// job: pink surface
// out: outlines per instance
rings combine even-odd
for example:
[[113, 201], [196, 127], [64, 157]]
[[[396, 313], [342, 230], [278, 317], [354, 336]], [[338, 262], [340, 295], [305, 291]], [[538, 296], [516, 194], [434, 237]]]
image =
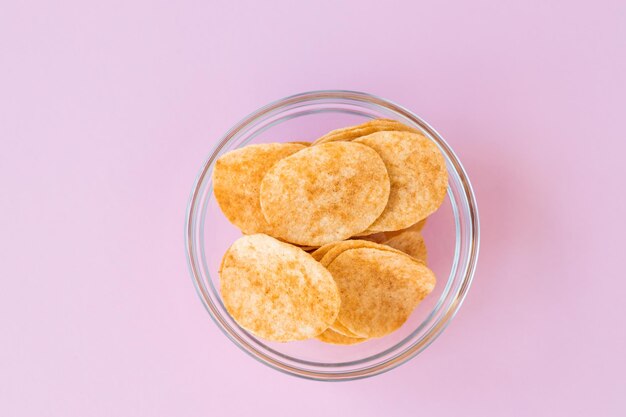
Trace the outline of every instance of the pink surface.
[[[626, 414], [626, 318], [624, 271], [624, 139], [626, 16], [624, 2], [485, 1], [471, 2], [313, 2], [308, 6], [291, 2], [113, 1], [63, 1], [4, 3], [0, 16], [0, 268], [0, 416], [284, 416], [383, 415], [492, 416], [515, 415], [619, 416]], [[246, 356], [222, 335], [200, 304], [189, 278], [183, 248], [184, 213], [192, 182], [215, 140], [239, 118], [267, 102], [296, 92], [325, 88], [364, 90], [400, 102], [426, 119], [449, 141], [466, 166], [476, 191], [482, 220], [482, 251], [474, 287], [455, 321], [427, 352], [400, 368], [370, 380], [333, 384], [305, 381], [277, 373]]]

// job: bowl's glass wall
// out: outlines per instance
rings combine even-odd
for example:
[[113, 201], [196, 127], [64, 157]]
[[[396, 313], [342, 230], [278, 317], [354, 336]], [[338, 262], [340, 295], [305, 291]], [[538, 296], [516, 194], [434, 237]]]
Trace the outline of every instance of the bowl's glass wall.
[[[263, 362], [280, 370], [300, 376], [324, 380], [351, 379], [373, 375], [392, 368], [412, 357], [432, 342], [449, 321], [460, 305], [471, 281], [478, 251], [478, 228], [476, 208], [470, 185], [460, 164], [441, 137], [420, 119], [396, 105], [363, 93], [331, 91], [309, 93], [291, 97], [261, 109], [245, 119], [231, 130], [213, 151], [203, 170], [193, 191], [188, 214], [187, 243], [191, 272], [202, 301], [220, 328], [242, 349]], [[215, 160], [224, 153], [251, 143], [263, 143], [297, 141], [312, 141], [332, 129], [360, 123], [373, 118], [392, 118], [420, 129], [441, 148], [446, 158], [450, 178], [448, 195], [443, 205], [428, 221], [423, 233], [429, 250], [429, 265], [438, 278], [436, 289], [417, 309], [401, 329], [386, 337], [351, 346], [332, 346], [313, 340], [281, 344], [268, 342], [253, 336], [242, 329], [230, 318], [220, 299], [218, 269], [222, 255], [241, 233], [223, 216], [212, 195], [211, 174]]]

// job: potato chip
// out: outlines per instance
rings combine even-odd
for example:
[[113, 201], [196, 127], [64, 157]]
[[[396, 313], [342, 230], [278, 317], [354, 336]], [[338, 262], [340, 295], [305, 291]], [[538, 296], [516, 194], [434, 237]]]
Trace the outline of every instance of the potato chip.
[[404, 254], [372, 248], [357, 248], [344, 251], [327, 266], [337, 284], [341, 297], [341, 306], [337, 320], [354, 333], [368, 337], [381, 337], [398, 329], [408, 318], [417, 305], [432, 291], [435, 285], [435, 276], [422, 262], [415, 260]]
[[341, 302], [337, 287], [330, 273], [309, 255], [300, 249], [263, 234], [242, 236], [226, 251], [219, 274], [222, 298], [226, 309], [238, 324], [255, 335], [268, 340], [281, 342], [301, 340], [317, 336], [326, 330], [334, 321], [337, 316]]
[[342, 335], [353, 338], [362, 338], [359, 336], [352, 332], [348, 329], [342, 324], [338, 321], [336, 321], [330, 326], [330, 330], [331, 330]]
[[265, 174], [276, 162], [305, 148], [305, 146], [298, 144], [278, 143], [251, 145], [231, 151], [221, 156], [216, 162], [213, 172], [213, 186], [216, 199], [222, 211], [229, 221], [239, 228], [243, 233], [250, 234], [261, 232], [271, 234], [271, 230], [261, 211], [259, 192], [261, 182]]
[[359, 338], [349, 337], [329, 329], [324, 332], [316, 337], [320, 341], [330, 344], [341, 345], [351, 345], [360, 343], [364, 342], [368, 340], [367, 338]]
[[385, 242], [393, 237], [406, 231], [413, 231], [420, 232], [423, 228], [425, 224], [427, 219], [424, 219], [419, 222], [406, 228], [395, 231], [379, 232], [371, 234], [365, 234], [365, 233], [357, 235], [352, 239], [357, 238], [362, 240], [366, 240], [378, 243], [384, 244]]
[[427, 220], [427, 218], [424, 218], [424, 219], [418, 222], [413, 225], [408, 227], [407, 230], [421, 232], [426, 224]]
[[[347, 250], [357, 248], [373, 248], [381, 250], [387, 250], [403, 254], [402, 252], [388, 246], [365, 240], [356, 240], [351, 240], [334, 242], [324, 246], [312, 255], [315, 259], [319, 260], [322, 265], [326, 266], [340, 254]], [[364, 337], [364, 335], [357, 334], [338, 321], [336, 321], [329, 327], [336, 332], [349, 337]]]
[[363, 240], [353, 239], [354, 240], [349, 240], [337, 242], [325, 253], [319, 262], [324, 266], [326, 266], [332, 262], [335, 258], [346, 250], [358, 248], [372, 248], [381, 250], [392, 251], [404, 255], [404, 253], [398, 250], [386, 245], [379, 244], [375, 242]]
[[365, 240], [377, 243], [382, 243], [386, 240], [388, 239], [387, 234], [384, 232], [376, 232], [378, 233], [368, 234], [356, 235], [353, 239]]
[[279, 238], [278, 239], [278, 240], [288, 243], [301, 249], [308, 252], [311, 251], [311, 252], [316, 250], [319, 249], [319, 246], [307, 246], [299, 245], [288, 242], [285, 241]]
[[392, 237], [383, 243], [383, 244], [399, 250], [407, 254], [412, 257], [427, 263], [427, 248], [424, 240], [420, 232], [409, 230], [403, 232]]
[[287, 142], [289, 143], [296, 144], [300, 144], [308, 147], [309, 146], [313, 144], [311, 142], [303, 141], [294, 141], [292, 142]]
[[[316, 250], [311, 254], [316, 261], [321, 261], [324, 256], [332, 249], [337, 246], [341, 246], [341, 250], [337, 254], [343, 251], [351, 248], [360, 247], [374, 247], [382, 249], [390, 249], [386, 247], [381, 245], [369, 245], [366, 239], [360, 239], [352, 239], [344, 241], [338, 241], [332, 242], [322, 246]], [[373, 240], [371, 240], [368, 242], [379, 243]]]
[[323, 143], [338, 141], [348, 141], [380, 131], [403, 131], [420, 132], [416, 129], [405, 125], [395, 120], [387, 119], [374, 119], [359, 125], [333, 130], [312, 143], [316, 145]]
[[366, 231], [370, 233], [403, 229], [415, 224], [435, 211], [442, 203], [446, 193], [448, 179], [445, 160], [435, 143], [420, 134], [409, 132], [385, 132], [376, 133], [356, 139], [352, 143], [361, 143], [371, 147], [379, 154], [385, 163], [391, 182], [391, 190], [387, 206], [382, 214]]
[[320, 246], [333, 241], [346, 239], [363, 231], [378, 218], [384, 209], [389, 191], [389, 179], [384, 163], [374, 150], [365, 145], [348, 142], [334, 142], [306, 148], [277, 162], [267, 173], [261, 182], [260, 195], [261, 209], [275, 236], [295, 244], [309, 246]]
[[385, 241], [393, 237], [406, 231], [410, 231], [421, 232], [421, 231], [425, 225], [427, 220], [427, 218], [424, 219], [404, 229], [402, 229], [394, 231], [388, 231], [383, 233], [386, 237]]
[[320, 261], [326, 253], [336, 245], [342, 241], [336, 241], [324, 245], [320, 247], [311, 254], [315, 260]]

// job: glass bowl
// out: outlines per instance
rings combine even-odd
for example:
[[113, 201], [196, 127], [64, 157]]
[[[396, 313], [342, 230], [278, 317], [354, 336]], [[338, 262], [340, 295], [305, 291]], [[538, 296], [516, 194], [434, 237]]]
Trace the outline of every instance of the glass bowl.
[[[267, 105], [254, 112], [238, 123], [219, 140], [202, 169], [193, 189], [188, 207], [185, 236], [188, 261], [193, 281], [202, 302], [217, 325], [234, 344], [259, 361], [277, 370], [300, 377], [325, 381], [348, 380], [369, 377], [389, 370], [413, 358], [430, 345], [447, 326], [461, 305], [469, 289], [475, 269], [479, 247], [479, 224], [475, 197], [469, 180], [460, 162], [450, 147], [437, 132], [417, 116], [401, 106], [369, 94], [349, 91], [316, 91], [291, 96]], [[361, 123], [373, 118], [391, 118], [417, 128], [438, 145], [445, 157], [449, 174], [449, 184], [447, 196], [441, 208], [429, 218], [423, 231], [429, 252], [429, 266], [437, 276], [437, 287], [416, 309], [406, 323], [397, 331], [385, 337], [350, 346], [327, 345], [317, 340], [286, 343], [273, 343], [258, 338], [238, 326], [226, 311], [220, 297], [218, 269], [222, 255], [241, 233], [222, 214], [212, 194], [212, 171], [216, 160], [226, 152], [253, 143], [312, 141], [333, 129]]]

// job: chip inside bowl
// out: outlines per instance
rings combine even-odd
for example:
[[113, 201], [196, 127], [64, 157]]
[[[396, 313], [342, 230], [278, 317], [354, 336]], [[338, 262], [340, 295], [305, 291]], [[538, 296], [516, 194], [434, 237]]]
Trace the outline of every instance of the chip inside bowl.
[[424, 219], [406, 228], [398, 230], [384, 232], [385, 239], [383, 240], [387, 240], [393, 237], [406, 231], [410, 231], [421, 232], [425, 225], [427, 221], [427, 218]]
[[230, 247], [224, 256], [220, 269], [220, 289], [225, 307], [238, 324], [255, 335], [267, 340], [281, 342], [302, 340], [318, 336], [327, 329], [336, 319], [341, 302], [337, 286], [330, 272], [301, 249], [263, 234], [256, 234], [241, 237]]
[[360, 336], [355, 334], [338, 321], [336, 321], [331, 325], [329, 330], [331, 330], [344, 336], [350, 337], [351, 338], [361, 338]]
[[341, 141], [349, 141], [380, 131], [405, 131], [418, 132], [417, 130], [401, 123], [395, 120], [387, 119], [375, 119], [359, 125], [334, 130], [326, 134], [312, 143], [315, 145], [328, 142]]
[[324, 332], [316, 337], [320, 341], [330, 344], [339, 345], [352, 345], [364, 342], [368, 340], [367, 338], [363, 338], [351, 337], [347, 336], [332, 330], [333, 329], [329, 329]]
[[383, 243], [393, 237], [406, 231], [413, 231], [420, 232], [426, 224], [427, 219], [426, 218], [412, 225], [407, 228], [394, 231], [378, 232], [371, 234], [364, 233], [356, 236], [353, 238], [372, 241], [378, 243]]
[[378, 232], [373, 234], [365, 233], [354, 236], [353, 239], [367, 240], [370, 241], [377, 243], [381, 243], [388, 239], [386, 232]]
[[272, 234], [270, 227], [262, 213], [259, 198], [259, 192], [262, 180], [266, 173], [276, 162], [305, 148], [303, 144], [291, 143], [272, 143], [251, 145], [231, 151], [221, 156], [216, 162], [213, 172], [213, 183], [215, 197], [222, 211], [229, 221], [247, 234], [260, 233]]
[[386, 208], [373, 224], [369, 226], [365, 233], [372, 233], [397, 230], [409, 227], [430, 215], [441, 205], [445, 196], [448, 182], [445, 159], [435, 144], [423, 135], [412, 132], [382, 131], [355, 139], [352, 143], [362, 143], [374, 149], [382, 158], [387, 169], [391, 183], [391, 190]]
[[[347, 241], [334, 242], [319, 249], [328, 248], [324, 253], [319, 262], [324, 266], [327, 266], [338, 256], [347, 250], [359, 248], [372, 248], [384, 251], [389, 251], [404, 255], [404, 253], [399, 250], [389, 246], [370, 241], [362, 240], [345, 240]], [[356, 337], [358, 338], [367, 337], [367, 334], [361, 334], [348, 328], [337, 319], [331, 326], [331, 329], [340, 334], [350, 337]]]
[[341, 306], [337, 320], [355, 334], [365, 337], [382, 337], [398, 329], [408, 318], [417, 305], [432, 291], [435, 285], [435, 276], [425, 264], [406, 255], [392, 251], [365, 247], [346, 250], [330, 262], [327, 267], [337, 284], [341, 297]]
[[342, 241], [335, 241], [326, 244], [320, 247], [311, 253], [311, 255], [315, 260], [320, 261], [327, 252], [339, 243]]
[[349, 249], [364, 248], [371, 248], [391, 251], [403, 254], [401, 251], [391, 247], [374, 242], [365, 240], [352, 239], [344, 241], [335, 242], [331, 248], [324, 254], [320, 261], [321, 265], [327, 266], [339, 255]]
[[383, 244], [399, 250], [414, 258], [427, 263], [427, 248], [422, 234], [417, 231], [407, 230], [394, 236], [384, 242]]
[[365, 230], [378, 218], [385, 208], [390, 190], [390, 182], [386, 167], [378, 153], [368, 146], [350, 142], [332, 142], [305, 148], [300, 151], [277, 162], [267, 173], [261, 182], [260, 195], [261, 209], [275, 236], [292, 243], [307, 246], [320, 246], [334, 241], [346, 239]]

